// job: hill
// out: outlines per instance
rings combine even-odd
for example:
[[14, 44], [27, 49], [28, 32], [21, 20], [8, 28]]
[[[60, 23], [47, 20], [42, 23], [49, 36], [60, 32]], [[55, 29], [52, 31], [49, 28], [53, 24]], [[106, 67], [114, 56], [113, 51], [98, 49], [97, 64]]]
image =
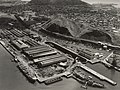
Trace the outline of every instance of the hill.
[[112, 37], [112, 34], [105, 32], [97, 30], [89, 29], [89, 26], [88, 26], [83, 23], [78, 23], [70, 20], [60, 15], [61, 16], [57, 16], [53, 18], [49, 25], [48, 24], [46, 29], [51, 32], [57, 33], [67, 36], [72, 36], [74, 38], [80, 38], [96, 41], [100, 41], [109, 43], [113, 43], [114, 41], [114, 44], [117, 44], [115, 39], [113, 35]]
[[53, 18], [52, 19], [51, 23], [48, 27], [47, 25], [47, 30], [54, 32], [58, 32], [62, 34], [70, 35], [74, 37], [79, 37], [82, 32], [85, 31], [83, 32], [87, 31], [86, 26], [82, 24], [72, 21], [60, 15], [57, 16]]

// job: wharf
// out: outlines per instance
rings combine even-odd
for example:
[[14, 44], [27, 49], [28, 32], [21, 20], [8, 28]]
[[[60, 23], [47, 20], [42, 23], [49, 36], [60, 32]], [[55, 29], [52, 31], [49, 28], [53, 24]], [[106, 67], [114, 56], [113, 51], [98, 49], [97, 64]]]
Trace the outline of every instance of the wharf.
[[36, 73], [37, 79], [40, 83], [44, 82], [44, 81], [48, 80], [59, 77], [70, 75], [70, 72], [66, 71], [66, 72], [52, 76], [52, 77], [45, 78], [41, 78], [38, 74], [39, 73]]

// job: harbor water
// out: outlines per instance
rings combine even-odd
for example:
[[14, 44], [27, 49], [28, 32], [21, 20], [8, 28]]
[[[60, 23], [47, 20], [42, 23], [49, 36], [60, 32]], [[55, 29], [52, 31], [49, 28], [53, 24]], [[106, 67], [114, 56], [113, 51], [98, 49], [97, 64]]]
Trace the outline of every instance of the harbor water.
[[[43, 84], [41, 84], [37, 82], [33, 83], [35, 84], [29, 82], [26, 78], [20, 71], [16, 66], [16, 63], [12, 62], [11, 59], [13, 58], [0, 44], [0, 90], [85, 90], [80, 86], [83, 84], [78, 83], [78, 82], [71, 78], [69, 79], [63, 78], [63, 81], [58, 82], [47, 86], [42, 83]], [[120, 90], [120, 72], [114, 71], [116, 70], [111, 70], [105, 67], [104, 65], [100, 64], [90, 65], [92, 64], [88, 64], [86, 65], [92, 68], [92, 69], [117, 82], [117, 85], [115, 86], [113, 86], [108, 83], [104, 81], [100, 81], [100, 80], [93, 76], [93, 77], [95, 80], [105, 84], [106, 88], [103, 90]], [[90, 87], [88, 87], [88, 90], [102, 90], [102, 89]], [[87, 72], [86, 73], [87, 75]]]

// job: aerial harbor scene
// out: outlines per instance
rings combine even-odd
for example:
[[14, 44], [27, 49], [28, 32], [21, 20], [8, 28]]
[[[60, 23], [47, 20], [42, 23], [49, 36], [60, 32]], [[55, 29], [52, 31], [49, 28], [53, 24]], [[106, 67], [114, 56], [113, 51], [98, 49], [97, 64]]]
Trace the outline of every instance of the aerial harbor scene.
[[0, 90], [120, 90], [120, 0], [0, 0]]

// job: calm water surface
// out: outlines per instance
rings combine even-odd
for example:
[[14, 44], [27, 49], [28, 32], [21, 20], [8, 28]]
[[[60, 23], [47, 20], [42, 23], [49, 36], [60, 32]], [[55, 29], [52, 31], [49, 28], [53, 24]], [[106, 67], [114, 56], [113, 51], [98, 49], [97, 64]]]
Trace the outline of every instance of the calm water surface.
[[[16, 66], [16, 64], [10, 60], [12, 57], [0, 44], [0, 90], [86, 90], [82, 88], [81, 89], [81, 84], [80, 84], [76, 81], [72, 79], [65, 79], [62, 81], [51, 85], [45, 86], [47, 85], [37, 83], [37, 82], [33, 84], [28, 81], [18, 69]], [[113, 86], [103, 81], [104, 82], [101, 82], [105, 84], [107, 88], [105, 89], [100, 89], [96, 88], [88, 87], [88, 90], [120, 90], [120, 72], [117, 72], [113, 70], [110, 70], [106, 68], [102, 65], [101, 64], [97, 64], [93, 66], [94, 65], [86, 64], [90, 67], [102, 74], [110, 78], [115, 81], [116, 81], [119, 83], [115, 86]], [[95, 80], [99, 81], [100, 80], [94, 77]]]

